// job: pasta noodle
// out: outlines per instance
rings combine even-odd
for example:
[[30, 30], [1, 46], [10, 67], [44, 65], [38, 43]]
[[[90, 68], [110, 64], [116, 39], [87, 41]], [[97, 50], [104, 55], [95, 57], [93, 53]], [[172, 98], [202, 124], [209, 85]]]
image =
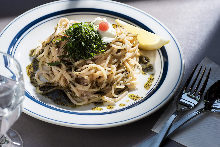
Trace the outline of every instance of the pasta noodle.
[[57, 86], [67, 89], [66, 94], [73, 104], [82, 105], [88, 104], [94, 102], [98, 102], [102, 101], [107, 102], [113, 104], [121, 99], [126, 96], [129, 90], [135, 89], [136, 85], [136, 79], [135, 75], [141, 71], [141, 66], [139, 63], [139, 55], [140, 57], [138, 46], [137, 36], [133, 34], [129, 33], [123, 28], [118, 26], [115, 28], [117, 36], [112, 42], [108, 44], [107, 49], [104, 53], [99, 54], [90, 59], [86, 60], [82, 59], [73, 63], [69, 65], [61, 62], [60, 66], [49, 66], [47, 63], [55, 62], [60, 61], [59, 56], [62, 56], [64, 48], [65, 41], [61, 42], [58, 48], [55, 40], [63, 36], [66, 29], [77, 21], [70, 21], [66, 18], [62, 18], [55, 29], [55, 32], [45, 41], [38, 47], [34, 51], [34, 55], [39, 62], [39, 68], [34, 77], [36, 80], [38, 85], [46, 83], [52, 83]]

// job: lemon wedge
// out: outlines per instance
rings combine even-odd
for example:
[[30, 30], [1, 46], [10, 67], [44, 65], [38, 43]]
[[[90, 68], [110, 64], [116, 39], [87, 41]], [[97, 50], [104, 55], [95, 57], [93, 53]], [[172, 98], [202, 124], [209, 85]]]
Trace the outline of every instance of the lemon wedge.
[[155, 50], [160, 48], [165, 45], [169, 43], [169, 40], [164, 39], [157, 35], [153, 33], [147, 31], [143, 29], [136, 27], [125, 22], [118, 19], [115, 20], [115, 21], [117, 25], [124, 27], [127, 31], [133, 34], [137, 34], [137, 38], [139, 42], [139, 48], [145, 50]]

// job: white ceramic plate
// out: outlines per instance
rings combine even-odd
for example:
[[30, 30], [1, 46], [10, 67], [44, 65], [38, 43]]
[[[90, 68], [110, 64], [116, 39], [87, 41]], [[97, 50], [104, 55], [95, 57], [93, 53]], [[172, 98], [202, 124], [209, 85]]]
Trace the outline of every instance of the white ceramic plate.
[[[0, 34], [0, 38], [1, 50], [17, 58], [21, 65], [24, 75], [26, 94], [26, 98], [24, 102], [24, 112], [38, 119], [51, 123], [63, 126], [85, 128], [98, 128], [111, 127], [129, 123], [142, 118], [154, 112], [164, 104], [166, 103], [177, 87], [181, 79], [183, 71], [183, 61], [179, 44], [173, 35], [163, 24], [153, 17], [146, 13], [133, 7], [121, 3], [110, 1], [58, 1], [46, 4], [30, 10], [14, 19]], [[30, 80], [26, 74], [26, 66], [31, 62], [28, 55], [30, 50], [38, 46], [40, 42], [44, 40], [53, 33], [54, 28], [61, 17], [82, 21], [89, 21], [98, 16], [107, 18], [110, 22], [114, 23], [114, 19], [118, 18], [127, 22], [138, 26], [146, 30], [153, 32], [170, 40], [169, 44], [157, 51], [147, 53], [154, 65], [155, 72], [154, 79], [150, 90], [145, 90], [144, 85], [148, 79], [149, 75], [145, 76], [141, 75], [138, 76], [138, 83], [137, 90], [130, 92], [143, 97], [144, 98], [138, 101], [134, 101], [126, 97], [124, 98], [115, 105], [113, 109], [109, 109], [105, 106], [99, 106], [103, 109], [91, 110], [95, 107], [93, 104], [75, 108], [67, 108], [58, 106], [48, 99], [39, 95], [34, 91], [34, 87], [30, 84]]]

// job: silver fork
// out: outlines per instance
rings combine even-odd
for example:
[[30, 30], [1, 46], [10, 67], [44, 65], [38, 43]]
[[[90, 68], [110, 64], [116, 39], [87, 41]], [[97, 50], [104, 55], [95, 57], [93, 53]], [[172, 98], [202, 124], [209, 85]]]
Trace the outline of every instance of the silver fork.
[[208, 89], [204, 97], [204, 107], [193, 112], [185, 116], [174, 124], [173, 125], [170, 129], [166, 137], [173, 133], [174, 131], [192, 119], [197, 116], [201, 114], [206, 112], [210, 112], [219, 113], [220, 111], [220, 80], [218, 80]]
[[[172, 126], [169, 130], [166, 137], [168, 137], [169, 136], [179, 128], [194, 118], [198, 116], [203, 113], [207, 112], [220, 113], [220, 90], [219, 92], [220, 86], [220, 80], [219, 80], [208, 89], [204, 97], [204, 107], [195, 111], [191, 113], [186, 115], [172, 125]], [[151, 141], [152, 143], [157, 136], [154, 136], [150, 138], [150, 141], [149, 139], [146, 145], [145, 143], [146, 147], [151, 145]]]
[[[160, 132], [156, 135], [152, 137], [152, 139], [149, 139], [145, 141], [138, 145], [138, 147], [144, 147], [148, 146], [153, 147], [159, 147], [161, 143], [167, 134], [172, 124], [176, 118], [177, 116], [181, 116], [187, 112], [192, 109], [200, 102], [201, 102], [201, 98], [205, 90], [209, 77], [211, 70], [210, 68], [206, 76], [205, 80], [202, 85], [201, 89], [198, 91], [204, 75], [206, 71], [206, 67], [201, 73], [201, 71], [203, 67], [201, 66], [195, 78], [192, 83], [191, 82], [191, 81], [198, 66], [197, 64], [196, 66], [187, 80], [184, 86], [182, 91], [182, 95], [176, 102], [176, 111], [172, 114], [163, 127]], [[197, 82], [200, 72], [201, 74], [199, 81]], [[150, 143], [148, 142], [149, 140], [150, 142]]]

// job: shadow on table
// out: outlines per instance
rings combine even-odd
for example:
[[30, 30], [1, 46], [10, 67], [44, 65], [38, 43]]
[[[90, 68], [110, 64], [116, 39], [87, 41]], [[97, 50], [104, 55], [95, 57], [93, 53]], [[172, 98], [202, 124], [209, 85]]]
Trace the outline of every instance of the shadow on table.
[[0, 18], [8, 17], [13, 16], [17, 16], [33, 8], [46, 3], [54, 1], [55, 0], [3, 0], [5, 1], [1, 1], [0, 8]]
[[206, 43], [205, 41], [204, 47], [205, 51], [204, 56], [207, 56], [208, 57], [215, 62], [220, 65], [220, 49], [219, 45], [220, 41], [220, 18], [219, 18], [218, 22], [212, 33], [209, 38], [210, 38]]
[[[56, 0], [3, 0], [5, 1], [1, 1], [0, 8], [0, 18], [8, 17], [13, 16], [17, 16], [33, 8], [43, 4], [55, 1]], [[116, 0], [116, 1], [121, 2], [125, 2], [140, 1], [144, 1], [142, 0]], [[152, 0], [146, 0], [149, 1], [154, 1]]]
[[101, 129], [81, 129], [64, 127], [46, 123], [42, 121], [33, 118], [23, 113], [20, 118], [13, 127], [20, 133], [22, 137], [24, 142], [24, 146], [30, 146], [35, 147], [44, 145], [48, 147], [53, 146], [53, 147], [66, 146], [73, 146], [82, 147], [86, 146], [93, 147], [103, 147], [101, 146], [110, 147], [127, 147], [135, 145], [145, 139], [155, 134], [150, 130], [153, 126], [164, 109], [168, 106], [166, 104], [164, 107], [148, 117], [133, 123], [117, 127]]

